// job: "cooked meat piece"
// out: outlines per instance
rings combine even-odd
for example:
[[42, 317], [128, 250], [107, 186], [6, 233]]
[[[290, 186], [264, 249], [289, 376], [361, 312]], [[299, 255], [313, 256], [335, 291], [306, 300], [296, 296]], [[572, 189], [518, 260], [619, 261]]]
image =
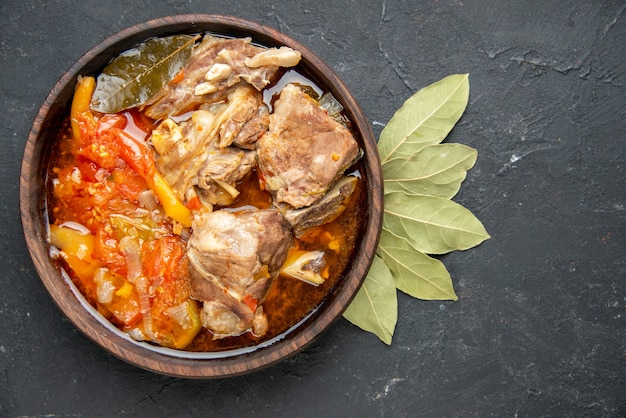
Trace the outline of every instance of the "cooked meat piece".
[[[226, 182], [226, 189], [237, 194], [233, 187], [256, 165], [254, 148], [256, 140], [268, 130], [269, 116], [260, 92], [249, 86], [235, 88], [228, 96], [228, 101], [220, 104], [207, 105], [192, 113], [191, 118], [179, 125], [169, 118], [163, 121], [152, 133], [151, 141], [159, 156], [157, 163], [159, 169], [180, 199], [184, 199], [190, 187], [197, 184], [201, 188], [208, 190], [215, 187], [215, 182]], [[229, 147], [231, 143], [242, 144], [246, 151], [233, 147]], [[205, 196], [209, 202], [216, 204], [215, 199]]]
[[[258, 336], [262, 336], [267, 328], [267, 320], [261, 306], [257, 306], [253, 311], [254, 305], [250, 305], [236, 295], [226, 289], [219, 278], [203, 270], [199, 260], [195, 258], [190, 258], [190, 266], [189, 283], [192, 290], [191, 297], [203, 301], [203, 309], [201, 315], [201, 323], [214, 334], [214, 338], [221, 338], [238, 335], [250, 331]], [[259, 289], [266, 290], [271, 280], [265, 277], [257, 280], [252, 290], [248, 293], [250, 300], [258, 300]]]
[[268, 131], [270, 116], [269, 111], [266, 105], [262, 104], [258, 108], [255, 114], [244, 124], [242, 126], [238, 133], [233, 140], [233, 144], [244, 149], [256, 149], [256, 142]]
[[216, 339], [239, 335], [248, 331], [257, 336], [263, 336], [267, 330], [268, 326], [267, 318], [260, 306], [254, 313], [245, 305], [249, 312], [245, 319], [231, 310], [228, 306], [218, 302], [211, 301], [209, 302], [204, 302], [201, 314], [201, 322], [203, 326], [211, 331]]
[[194, 49], [188, 63], [183, 70], [185, 76], [182, 82], [176, 83], [168, 83], [149, 102], [146, 107], [146, 115], [154, 119], [162, 119], [168, 116], [178, 115], [194, 109], [202, 103], [219, 102], [227, 96], [229, 88], [243, 82], [250, 84], [258, 90], [263, 89], [272, 79], [280, 67], [274, 63], [258, 67], [249, 67], [244, 63], [247, 58], [251, 58], [268, 49], [251, 44], [251, 38], [234, 39], [224, 38], [206, 35], [203, 39]]
[[[212, 331], [211, 326], [215, 326], [215, 337], [241, 334], [242, 326], [246, 330], [254, 330], [253, 322], [262, 323], [262, 311], [252, 309], [249, 302], [251, 299], [260, 305], [272, 280], [278, 273], [292, 244], [291, 231], [288, 223], [277, 210], [243, 211], [234, 212], [220, 210], [214, 212], [199, 214], [193, 218], [193, 233], [188, 243], [188, 254], [190, 269], [190, 284], [192, 297], [202, 301], [216, 303], [208, 310], [220, 317], [204, 321]], [[216, 324], [232, 324], [229, 332], [222, 328], [218, 329]], [[242, 323], [233, 320], [226, 311], [236, 315]]]
[[206, 153], [207, 157], [205, 162], [198, 172], [196, 181], [198, 188], [196, 191], [203, 202], [213, 205], [228, 205], [240, 194], [236, 188], [237, 184], [256, 166], [256, 152], [249, 150], [243, 150], [234, 146], [222, 148], [211, 146]]
[[177, 125], [172, 119], [166, 119], [152, 132], [151, 141], [155, 149], [159, 155], [157, 159], [157, 167], [180, 200], [184, 199], [186, 192], [191, 185], [198, 172], [205, 162], [208, 156], [206, 152], [207, 148], [214, 140], [214, 128], [215, 116], [209, 112], [202, 110], [194, 112], [189, 120]]
[[210, 188], [212, 182], [217, 181], [228, 183], [233, 186], [244, 178], [256, 165], [256, 151], [244, 150], [234, 147], [220, 148], [212, 147], [207, 151], [207, 158], [204, 164], [200, 169], [198, 173], [198, 186], [202, 188]]
[[276, 204], [284, 202], [296, 209], [311, 205], [320, 200], [340, 176], [359, 156], [358, 144], [348, 129], [334, 120], [308, 95], [295, 85], [289, 84], [284, 87], [274, 105], [274, 112], [270, 117], [269, 131], [257, 143], [257, 149], [259, 165], [266, 182], [266, 188], [272, 193]]
[[216, 116], [215, 124], [218, 129], [218, 145], [221, 147], [227, 147], [234, 143], [248, 149], [254, 149], [254, 144], [267, 130], [269, 126], [269, 113], [266, 106], [263, 102], [262, 93], [247, 85], [235, 87], [228, 95], [227, 102], [205, 106], [202, 107], [208, 110]]
[[245, 289], [254, 281], [253, 277], [266, 265], [271, 277], [277, 272], [284, 260], [285, 252], [292, 245], [290, 227], [278, 210], [269, 209], [265, 210], [255, 210], [233, 211], [220, 210], [195, 217], [192, 227], [193, 233], [188, 243], [188, 252], [199, 253], [204, 269], [228, 282], [230, 289], [242, 294]]
[[310, 206], [299, 209], [288, 209], [284, 212], [284, 216], [291, 225], [295, 235], [298, 237], [304, 233], [307, 229], [321, 225], [332, 221], [338, 217], [345, 209], [347, 204], [355, 189], [358, 179], [353, 176], [344, 176], [326, 194], [320, 201]]

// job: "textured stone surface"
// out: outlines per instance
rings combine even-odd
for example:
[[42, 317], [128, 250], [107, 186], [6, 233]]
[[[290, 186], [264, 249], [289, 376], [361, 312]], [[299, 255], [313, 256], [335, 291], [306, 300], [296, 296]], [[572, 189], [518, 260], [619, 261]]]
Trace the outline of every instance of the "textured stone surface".
[[[2, 152], [0, 167], [2, 230], [0, 234], [0, 416], [301, 416], [624, 416], [626, 412], [626, 86], [626, 17], [624, 1], [493, 1], [485, 0], [393, 1], [219, 2], [202, 0], [132, 1], [4, 0], [0, 5], [0, 132]], [[339, 74], [360, 102], [376, 133], [411, 93], [451, 73], [470, 72], [471, 93], [468, 109], [447, 140], [478, 148], [479, 158], [455, 200], [471, 209], [483, 222], [493, 238], [475, 249], [442, 257], [452, 276], [460, 300], [456, 302], [424, 302], [399, 295], [399, 323], [390, 348], [343, 319], [311, 347], [282, 364], [249, 376], [217, 381], [190, 381], [151, 374], [118, 360], [91, 343], [62, 316], [36, 276], [21, 234], [18, 204], [19, 167], [25, 141], [38, 107], [61, 74], [84, 52], [114, 32], [149, 19], [177, 13], [229, 13], [273, 26], [311, 48]]]

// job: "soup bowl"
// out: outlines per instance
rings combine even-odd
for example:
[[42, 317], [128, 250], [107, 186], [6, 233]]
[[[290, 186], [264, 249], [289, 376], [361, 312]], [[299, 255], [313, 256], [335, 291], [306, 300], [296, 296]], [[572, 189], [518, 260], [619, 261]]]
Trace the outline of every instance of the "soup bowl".
[[[140, 368], [166, 375], [189, 378], [214, 378], [241, 375], [273, 365], [295, 354], [313, 342], [339, 318], [351, 302], [365, 279], [375, 253], [380, 233], [383, 201], [381, 168], [375, 139], [368, 122], [346, 86], [330, 68], [309, 49], [287, 36], [267, 26], [234, 17], [215, 15], [179, 15], [152, 20], [129, 28], [111, 36], [84, 54], [56, 83], [40, 108], [26, 142], [22, 164], [20, 183], [20, 209], [25, 240], [39, 277], [51, 297], [65, 316], [86, 336], [109, 353]], [[364, 217], [360, 222], [353, 256], [336, 284], [318, 307], [281, 335], [253, 346], [229, 350], [202, 353], [170, 349], [134, 340], [114, 326], [90, 305], [51, 256], [48, 242], [49, 230], [46, 203], [47, 167], [56, 136], [68, 114], [77, 80], [80, 75], [97, 74], [118, 54], [150, 38], [180, 34], [196, 34], [208, 32], [229, 37], [251, 37], [253, 42], [269, 47], [287, 46], [300, 52], [302, 57], [298, 67], [324, 89], [330, 92], [343, 106], [345, 114], [351, 122], [352, 130], [363, 152], [361, 177], [364, 182], [366, 208]]]

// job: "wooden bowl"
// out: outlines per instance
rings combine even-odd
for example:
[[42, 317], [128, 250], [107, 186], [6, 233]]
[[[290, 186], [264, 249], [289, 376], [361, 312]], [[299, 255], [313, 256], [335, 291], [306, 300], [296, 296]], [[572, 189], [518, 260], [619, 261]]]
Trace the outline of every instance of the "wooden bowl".
[[[34, 264], [42, 282], [60, 309], [80, 331], [110, 353], [136, 366], [162, 374], [191, 378], [209, 378], [239, 375], [272, 365], [294, 354], [311, 343], [342, 315], [362, 284], [375, 253], [381, 228], [383, 195], [381, 168], [375, 139], [370, 127], [359, 106], [343, 83], [326, 64], [304, 46], [274, 29], [234, 17], [213, 15], [181, 15], [158, 19], [134, 26], [110, 37], [86, 53], [63, 75], [46, 98], [35, 119], [26, 143], [20, 177], [20, 205], [24, 234]], [[212, 353], [194, 353], [162, 348], [134, 341], [116, 328], [94, 310], [82, 297], [68, 278], [63, 276], [49, 255], [48, 236], [45, 202], [45, 181], [47, 160], [55, 135], [68, 112], [78, 75], [96, 74], [115, 56], [142, 41], [154, 36], [165, 36], [181, 33], [196, 33], [209, 32], [238, 37], [250, 36], [254, 41], [269, 47], [285, 45], [302, 52], [301, 67], [341, 102], [353, 124], [357, 139], [364, 152], [364, 178], [367, 197], [367, 217], [363, 221], [352, 261], [336, 287], [318, 309], [283, 336], [249, 348]]]

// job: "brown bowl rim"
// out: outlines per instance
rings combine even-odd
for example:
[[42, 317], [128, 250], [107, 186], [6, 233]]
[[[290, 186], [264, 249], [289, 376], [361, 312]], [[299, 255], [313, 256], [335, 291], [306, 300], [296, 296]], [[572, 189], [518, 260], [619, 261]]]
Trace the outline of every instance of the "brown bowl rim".
[[[70, 67], [53, 87], [36, 115], [25, 146], [20, 175], [20, 213], [25, 240], [38, 275], [52, 298], [64, 315], [87, 337], [113, 355], [138, 367], [165, 375], [189, 378], [213, 378], [241, 375], [273, 365], [293, 355], [312, 343], [339, 318], [357, 293], [371, 265], [379, 240], [383, 209], [382, 172], [376, 142], [370, 126], [361, 109], [346, 86], [326, 64], [306, 47], [284, 34], [268, 26], [234, 16], [200, 14], [187, 14], [158, 18], [134, 25], [107, 38], [89, 50]], [[234, 36], [251, 36], [253, 41], [268, 46], [287, 45], [302, 52], [302, 65], [343, 104], [360, 137], [359, 142], [366, 160], [364, 177], [367, 182], [368, 220], [361, 232], [362, 239], [355, 249], [354, 259], [363, 261], [355, 263], [319, 310], [303, 320], [297, 327], [297, 331], [270, 344], [263, 344], [250, 350], [238, 350], [204, 358], [164, 349], [153, 349], [124, 337], [121, 332], [94, 313], [85, 315], [86, 302], [71, 288], [70, 280], [64, 280], [48, 256], [47, 230], [42, 186], [45, 174], [44, 160], [49, 142], [46, 132], [54, 130], [65, 113], [78, 75], [93, 73], [102, 68], [112, 57], [138, 43], [153, 36], [164, 36], [180, 33], [201, 33], [205, 32]]]

